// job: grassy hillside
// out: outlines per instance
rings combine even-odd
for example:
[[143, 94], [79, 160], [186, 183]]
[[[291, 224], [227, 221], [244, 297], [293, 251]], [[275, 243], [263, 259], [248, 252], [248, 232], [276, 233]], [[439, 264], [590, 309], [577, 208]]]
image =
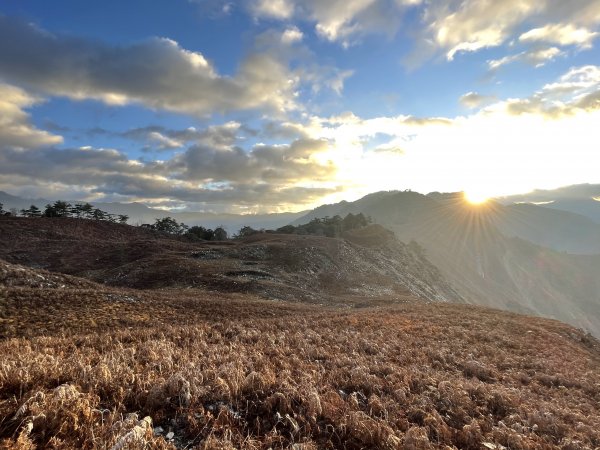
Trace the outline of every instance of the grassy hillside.
[[270, 299], [319, 303], [363, 303], [370, 298], [383, 297], [394, 300], [411, 294], [430, 301], [462, 301], [461, 297], [443, 278], [418, 249], [396, 240], [391, 232], [375, 225], [346, 234], [344, 239], [262, 233], [238, 240], [222, 242], [197, 242], [161, 234], [141, 228], [80, 219], [56, 218], [0, 218], [0, 257], [10, 262], [83, 277], [105, 284], [146, 289], [169, 288], [195, 288], [255, 294]]
[[365, 449], [582, 449], [600, 447], [600, 343], [588, 334], [558, 322], [469, 305], [435, 301], [458, 295], [416, 245], [399, 243], [393, 235], [378, 224], [345, 233], [343, 239], [261, 233], [233, 242], [193, 242], [130, 226], [81, 220], [3, 218], [0, 222], [0, 258], [0, 282], [0, 448], [33, 449], [178, 449], [189, 448], [212, 449]]
[[600, 446], [600, 353], [597, 340], [557, 322], [464, 305], [429, 303], [408, 298], [393, 307], [341, 309], [260, 300], [248, 294], [230, 294], [191, 290], [136, 290], [108, 287], [71, 277], [5, 264], [1, 265], [0, 297], [2, 301], [0, 355], [0, 448], [236, 448], [251, 449], [382, 448], [397, 449], [461, 448], [564, 449], [594, 448]]

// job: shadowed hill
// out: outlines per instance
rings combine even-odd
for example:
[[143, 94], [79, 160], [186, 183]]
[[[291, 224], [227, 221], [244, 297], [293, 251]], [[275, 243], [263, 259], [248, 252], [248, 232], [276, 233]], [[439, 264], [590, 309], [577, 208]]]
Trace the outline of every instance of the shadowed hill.
[[443, 278], [417, 247], [401, 243], [387, 230], [375, 225], [347, 233], [347, 239], [336, 239], [319, 236], [304, 236], [261, 233], [242, 239], [223, 242], [196, 242], [129, 226], [84, 220], [61, 218], [48, 219], [2, 218], [0, 222], [0, 257], [10, 262], [83, 277], [109, 285], [144, 289], [169, 288], [199, 288], [220, 291], [251, 293], [270, 299], [320, 303], [367, 304], [372, 301], [397, 301], [410, 294], [431, 301], [464, 301], [461, 297]]
[[[493, 222], [503, 234], [509, 237], [518, 237], [539, 245], [559, 251], [568, 253], [589, 255], [600, 254], [600, 224], [595, 222], [588, 218], [574, 213], [547, 208], [529, 204], [516, 204], [504, 207], [493, 216]], [[502, 208], [498, 204], [496, 208]]]
[[537, 190], [527, 193], [500, 198], [499, 200], [506, 204], [517, 203], [529, 203], [533, 202], [540, 203], [544, 208], [568, 211], [588, 218], [600, 224], [600, 184], [580, 184], [576, 185], [567, 186], [551, 190]]
[[[572, 218], [572, 214], [533, 206], [527, 207], [527, 214], [522, 213], [520, 207], [506, 207], [494, 202], [478, 207], [466, 204], [460, 194], [431, 194], [426, 196], [413, 192], [383, 192], [370, 195], [351, 203], [345, 202], [318, 208], [299, 222], [308, 221], [318, 214], [342, 215], [361, 212], [394, 232], [399, 239], [406, 242], [414, 239], [425, 248], [427, 257], [441, 272], [444, 277], [471, 303], [507, 309], [518, 312], [529, 312], [566, 321], [600, 335], [600, 255], [572, 255], [542, 247], [521, 239], [504, 235], [498, 225], [519, 223], [533, 234], [536, 226], [541, 227], [538, 238], [557, 240], [566, 227], [552, 222], [553, 216]], [[565, 245], [584, 245], [585, 241], [579, 241], [574, 227], [571, 242], [565, 239]], [[542, 211], [535, 221], [526, 222], [535, 208]], [[544, 222], [551, 222], [548, 227], [543, 228]], [[587, 224], [587, 219], [579, 218]], [[595, 239], [593, 233], [588, 238]]]

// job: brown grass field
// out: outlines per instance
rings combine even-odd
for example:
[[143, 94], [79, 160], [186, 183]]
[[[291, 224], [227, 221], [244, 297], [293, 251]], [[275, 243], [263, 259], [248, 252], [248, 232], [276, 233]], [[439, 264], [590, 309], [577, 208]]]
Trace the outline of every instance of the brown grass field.
[[600, 449], [600, 346], [594, 338], [559, 322], [466, 305], [427, 302], [407, 295], [390, 304], [371, 298], [369, 308], [323, 306], [264, 300], [251, 294], [175, 288], [138, 290], [97, 284], [89, 280], [1, 262], [0, 267], [0, 449], [144, 449], [189, 448], [215, 449], [322, 448], [351, 449]]

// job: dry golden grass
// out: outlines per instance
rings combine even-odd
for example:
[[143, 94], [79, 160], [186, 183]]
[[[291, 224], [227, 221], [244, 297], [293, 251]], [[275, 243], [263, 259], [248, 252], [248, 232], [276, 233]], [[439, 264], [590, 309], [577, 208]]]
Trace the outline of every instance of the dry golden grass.
[[[388, 308], [345, 311], [259, 301], [250, 297], [176, 291], [141, 292], [101, 288], [94, 290], [15, 287], [0, 289], [4, 337], [0, 344], [0, 441], [3, 448], [80, 448], [85, 449], [158, 448], [302, 448], [395, 448], [418, 449], [441, 448], [580, 449], [600, 447], [600, 355], [596, 341], [564, 324], [469, 306], [412, 302]], [[134, 301], [122, 300], [137, 293]]]
[[[328, 448], [351, 449], [589, 449], [600, 448], [600, 344], [592, 337], [561, 323], [465, 305], [430, 303], [397, 293], [391, 298], [345, 294], [327, 307], [262, 300], [239, 289], [227, 289], [232, 279], [203, 288], [175, 288], [164, 280], [182, 275], [165, 253], [184, 254], [196, 249], [204, 258], [186, 257], [195, 266], [216, 264], [207, 246], [166, 239], [155, 242], [127, 226], [78, 228], [78, 221], [65, 221], [66, 232], [40, 219], [38, 230], [20, 219], [2, 226], [16, 234], [3, 238], [12, 259], [91, 272], [115, 259], [123, 267], [149, 254], [168, 265], [149, 280], [171, 288], [137, 290], [96, 284], [92, 281], [0, 262], [0, 449], [139, 449], [196, 448], [209, 449]], [[270, 258], [282, 267], [307, 266], [292, 254], [294, 237], [271, 241]], [[237, 261], [259, 262], [264, 235], [227, 250], [244, 254]], [[332, 241], [322, 242], [319, 255], [335, 255], [339, 250]], [[382, 245], [377, 236], [354, 236], [374, 245]], [[316, 279], [331, 284], [336, 278], [322, 271]], [[91, 247], [78, 253], [71, 247], [89, 242]], [[150, 277], [139, 266], [131, 274]], [[105, 230], [111, 242], [99, 240]], [[193, 269], [201, 280], [208, 275]], [[260, 265], [248, 265], [258, 274]], [[307, 285], [304, 291], [321, 292]], [[70, 245], [68, 234], [78, 237]], [[107, 260], [89, 259], [98, 254]]]

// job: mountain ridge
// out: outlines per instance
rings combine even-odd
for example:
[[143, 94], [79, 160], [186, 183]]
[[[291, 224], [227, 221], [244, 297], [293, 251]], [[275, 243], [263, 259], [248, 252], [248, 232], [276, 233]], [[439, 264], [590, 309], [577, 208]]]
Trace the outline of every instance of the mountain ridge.
[[[511, 214], [511, 208], [492, 201], [478, 207], [468, 204], [456, 194], [426, 196], [418, 193], [393, 191], [362, 198], [356, 201], [324, 206], [316, 209], [294, 223], [306, 222], [325, 213], [331, 215], [361, 212], [394, 232], [403, 241], [415, 240], [424, 247], [428, 258], [470, 303], [509, 309], [516, 312], [533, 311], [537, 314], [562, 320], [600, 334], [600, 288], [597, 275], [600, 271], [600, 254], [577, 255], [546, 248], [518, 237], [504, 235], [501, 231], [503, 214]], [[545, 214], [576, 217], [588, 224], [592, 222], [566, 212], [556, 212], [532, 206]]]
[[[244, 226], [251, 226], [257, 228], [278, 228], [285, 225], [306, 213], [306, 211], [294, 213], [241, 214], [202, 212], [171, 211], [153, 208], [139, 202], [126, 203], [114, 202], [92, 202], [94, 206], [112, 214], [124, 214], [129, 216], [128, 222], [132, 224], [153, 223], [156, 219], [171, 217], [190, 226], [199, 225], [209, 228], [215, 228], [223, 225], [226, 230], [232, 233]], [[18, 210], [27, 208], [33, 204], [41, 208], [54, 201], [40, 198], [36, 199], [18, 197], [0, 190], [0, 203], [4, 204], [5, 209], [15, 208]], [[82, 201], [68, 200], [69, 203], [85, 203]]]

